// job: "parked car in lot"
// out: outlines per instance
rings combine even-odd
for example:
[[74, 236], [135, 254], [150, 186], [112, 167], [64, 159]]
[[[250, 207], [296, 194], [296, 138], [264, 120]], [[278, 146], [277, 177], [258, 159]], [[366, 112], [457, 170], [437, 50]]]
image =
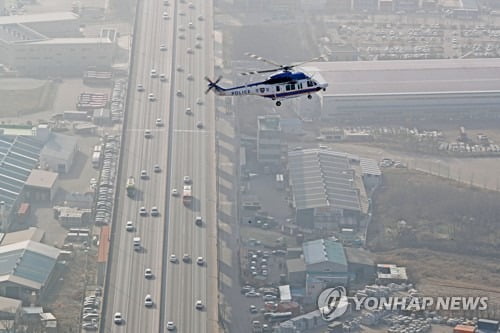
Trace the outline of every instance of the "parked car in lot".
[[252, 290], [253, 291], [250, 291], [246, 293], [245, 294], [246, 297], [257, 297], [261, 296], [261, 294]]

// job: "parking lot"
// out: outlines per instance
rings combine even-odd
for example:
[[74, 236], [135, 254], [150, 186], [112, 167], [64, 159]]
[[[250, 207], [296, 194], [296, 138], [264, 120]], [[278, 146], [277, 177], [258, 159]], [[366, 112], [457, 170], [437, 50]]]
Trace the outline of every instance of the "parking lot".
[[348, 43], [358, 50], [361, 60], [377, 60], [428, 59], [490, 57], [498, 57], [500, 53], [500, 26], [493, 24], [479, 24], [468, 21], [451, 21], [432, 17], [425, 23], [419, 23], [400, 20], [395, 22], [389, 20], [385, 23], [377, 23], [354, 19], [344, 22], [340, 22], [334, 18], [326, 20], [326, 36], [333, 45], [340, 43]]

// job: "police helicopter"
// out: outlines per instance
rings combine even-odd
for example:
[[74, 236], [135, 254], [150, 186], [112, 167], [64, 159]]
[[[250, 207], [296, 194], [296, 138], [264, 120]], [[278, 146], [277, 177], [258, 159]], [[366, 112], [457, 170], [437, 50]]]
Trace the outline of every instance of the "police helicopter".
[[221, 76], [214, 81], [205, 76], [205, 78], [208, 82], [208, 88], [205, 93], [207, 93], [212, 89], [217, 95], [224, 96], [232, 96], [255, 95], [271, 99], [276, 101], [276, 106], [281, 106], [281, 100], [298, 97], [302, 95], [307, 95], [308, 99], [312, 99], [312, 94], [321, 90], [325, 91], [328, 85], [326, 82], [319, 82], [309, 75], [301, 71], [293, 71], [294, 68], [309, 62], [319, 60], [325, 56], [321, 56], [307, 61], [289, 65], [282, 65], [254, 54], [245, 53], [250, 57], [272, 65], [277, 67], [272, 69], [245, 72], [240, 74], [245, 76], [247, 75], [276, 72], [269, 77], [264, 81], [257, 82], [235, 87], [225, 88], [218, 85], [219, 81], [223, 78]]

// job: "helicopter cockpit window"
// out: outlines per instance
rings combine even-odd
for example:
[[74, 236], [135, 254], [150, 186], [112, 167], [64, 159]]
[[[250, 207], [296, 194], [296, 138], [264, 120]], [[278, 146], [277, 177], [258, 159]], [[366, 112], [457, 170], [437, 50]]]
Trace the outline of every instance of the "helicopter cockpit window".
[[309, 80], [307, 82], [307, 86], [310, 87], [314, 86], [313, 82]]

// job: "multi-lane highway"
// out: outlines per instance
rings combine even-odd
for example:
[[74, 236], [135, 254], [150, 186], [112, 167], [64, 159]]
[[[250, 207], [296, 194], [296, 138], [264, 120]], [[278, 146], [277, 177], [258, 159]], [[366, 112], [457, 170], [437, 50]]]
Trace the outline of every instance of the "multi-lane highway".
[[[212, 1], [168, 1], [168, 7], [160, 0], [145, 0], [139, 2], [134, 40], [133, 63], [129, 85], [127, 116], [122, 147], [118, 198], [113, 228], [112, 247], [105, 294], [106, 299], [101, 332], [166, 332], [169, 320], [174, 323], [178, 332], [217, 332], [217, 293], [215, 153], [213, 95], [203, 95], [206, 85], [202, 77], [213, 74], [212, 15]], [[192, 180], [193, 202], [190, 207], [183, 206], [182, 198], [170, 196], [171, 188], [177, 188], [182, 195], [183, 178], [187, 174]], [[134, 198], [128, 198], [124, 187], [128, 176], [135, 176], [137, 191]], [[150, 77], [151, 68], [166, 76], [166, 81]], [[133, 237], [141, 237], [141, 251], [134, 251]], [[121, 325], [114, 324], [113, 317], [117, 311], [124, 317]], [[150, 294], [154, 303], [151, 308], [145, 307], [144, 298]], [[151, 268], [154, 277], [147, 280], [143, 274], [146, 268]], [[158, 207], [161, 216], [153, 217], [150, 213], [152, 206]], [[127, 231], [125, 227], [127, 221], [133, 221], [135, 231]], [[168, 257], [174, 253], [179, 259], [178, 264], [170, 263]], [[184, 252], [192, 257], [191, 263], [182, 262]], [[139, 210], [143, 205], [148, 211], [147, 216], [139, 216]], [[195, 224], [196, 215], [204, 218], [201, 227]], [[145, 129], [152, 130], [152, 138], [144, 138]], [[159, 118], [163, 120], [165, 126], [157, 127], [154, 122]], [[201, 311], [194, 308], [199, 299], [204, 306]], [[202, 266], [196, 263], [196, 257], [203, 257], [205, 262]], [[141, 170], [147, 170], [148, 178], [141, 179]], [[144, 85], [144, 91], [136, 91], [137, 84]], [[162, 172], [154, 172], [153, 167], [157, 163]], [[147, 100], [150, 93], [155, 95], [156, 101]], [[193, 115], [188, 115], [184, 112], [190, 106]], [[160, 44], [166, 44], [166, 50], [160, 51]], [[167, 12], [168, 17], [164, 18], [162, 12]], [[196, 127], [200, 121], [202, 128]]]

